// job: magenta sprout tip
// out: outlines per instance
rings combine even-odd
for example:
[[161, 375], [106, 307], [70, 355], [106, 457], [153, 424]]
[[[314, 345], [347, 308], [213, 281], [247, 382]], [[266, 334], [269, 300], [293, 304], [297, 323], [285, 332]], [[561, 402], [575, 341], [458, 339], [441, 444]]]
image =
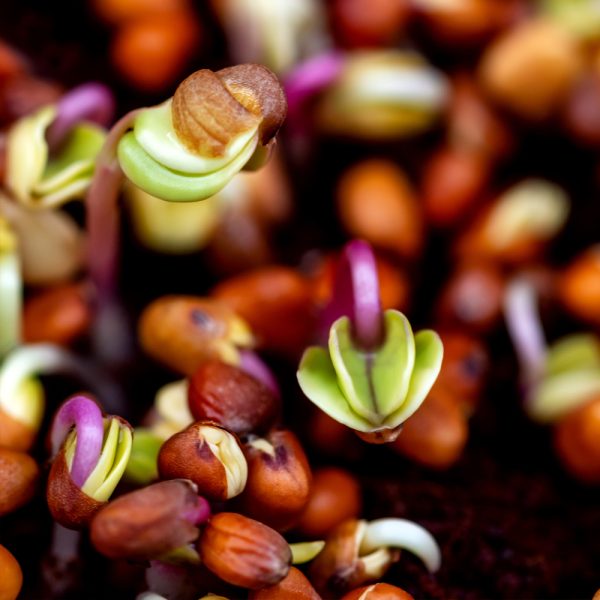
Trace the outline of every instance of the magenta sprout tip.
[[58, 410], [54, 418], [51, 430], [52, 455], [56, 455], [73, 425], [76, 427], [77, 441], [71, 469], [71, 478], [77, 486], [82, 487], [85, 482], [97, 464], [101, 453], [104, 433], [104, 423], [102, 413], [97, 404], [90, 398], [82, 395], [78, 395], [65, 401]]
[[353, 240], [345, 246], [337, 263], [334, 281], [332, 298], [321, 314], [320, 332], [323, 342], [327, 339], [331, 325], [342, 316], [350, 317], [356, 343], [366, 349], [374, 348], [382, 342], [383, 334], [383, 320], [376, 260], [371, 246], [363, 240]]

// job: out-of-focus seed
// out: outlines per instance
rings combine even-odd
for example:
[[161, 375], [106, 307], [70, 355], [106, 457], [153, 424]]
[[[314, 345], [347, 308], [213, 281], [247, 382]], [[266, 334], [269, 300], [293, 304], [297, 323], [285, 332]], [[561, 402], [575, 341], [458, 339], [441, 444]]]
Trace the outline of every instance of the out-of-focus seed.
[[14, 49], [4, 42], [0, 42], [0, 82], [5, 80], [8, 78], [25, 72], [27, 68], [25, 59]]
[[229, 307], [249, 323], [260, 347], [278, 352], [282, 352], [289, 356], [296, 356], [308, 345], [313, 328], [315, 312], [312, 300], [312, 289], [311, 282], [291, 268], [280, 266], [270, 266], [257, 269], [234, 277], [224, 281], [214, 288], [212, 295], [225, 305]]
[[310, 441], [312, 447], [316, 450], [323, 456], [331, 456], [342, 457], [347, 460], [356, 459], [360, 457], [364, 448], [364, 444], [360, 443], [358, 438], [349, 428], [335, 420], [326, 413], [319, 409], [315, 408], [312, 413], [309, 420], [306, 433]]
[[159, 91], [173, 83], [191, 57], [200, 40], [200, 31], [198, 22], [194, 14], [185, 10], [171, 12], [160, 15], [143, 17], [124, 24], [114, 37], [111, 48], [111, 55], [113, 63], [127, 82], [133, 86], [148, 92]]
[[572, 89], [563, 111], [563, 119], [567, 131], [583, 144], [595, 147], [600, 146], [600, 74], [589, 73], [578, 82]]
[[149, 355], [176, 371], [188, 375], [193, 375], [202, 362], [212, 359], [222, 360], [231, 364], [239, 364], [239, 349], [252, 346], [253, 340], [251, 332], [246, 323], [241, 319], [226, 305], [216, 300], [189, 296], [166, 296], [156, 300], [146, 307], [139, 321], [139, 336], [142, 347]]
[[279, 531], [285, 531], [295, 524], [307, 505], [311, 488], [312, 473], [306, 455], [296, 436], [290, 430], [280, 430], [272, 432], [264, 438], [251, 439], [243, 446], [248, 465], [248, 480], [239, 500], [243, 509], [243, 513]]
[[577, 409], [558, 422], [554, 431], [554, 444], [559, 457], [569, 472], [578, 479], [589, 484], [595, 484], [600, 483], [600, 398], [596, 397], [587, 404]]
[[468, 263], [460, 266], [447, 282], [440, 295], [436, 309], [438, 318], [443, 325], [450, 326], [467, 327], [469, 331], [478, 332], [490, 331], [498, 322], [501, 316], [502, 302], [504, 290], [504, 278], [498, 269], [491, 264], [481, 263]]
[[4, 546], [0, 545], [0, 600], [16, 600], [22, 587], [23, 577], [21, 569], [18, 562], [14, 557]]
[[457, 146], [446, 146], [433, 153], [425, 164], [422, 181], [422, 188], [424, 208], [429, 222], [439, 227], [449, 227], [455, 225], [466, 217], [487, 186], [490, 178], [490, 163], [484, 156], [476, 152], [464, 150]]
[[189, 0], [94, 0], [92, 1], [94, 11], [101, 19], [108, 23], [115, 24], [121, 24], [131, 20], [146, 17], [149, 15], [160, 15], [171, 12], [181, 12], [189, 7]]
[[267, 229], [246, 208], [225, 211], [206, 250], [208, 261], [214, 271], [222, 275], [233, 275], [245, 270], [254, 269], [267, 264], [273, 260], [273, 254]]
[[472, 414], [485, 381], [489, 359], [485, 345], [477, 338], [458, 331], [439, 332], [444, 346], [444, 356], [440, 373], [434, 386], [442, 386], [450, 390], [460, 406], [466, 414]]
[[469, 260], [476, 256], [480, 261], [486, 259], [519, 266], [530, 261], [540, 258], [549, 242], [553, 240], [565, 224], [570, 210], [570, 201], [565, 191], [555, 184], [543, 179], [526, 179], [510, 187], [481, 209], [458, 237], [455, 244], [455, 251], [458, 256]]
[[337, 196], [338, 209], [343, 226], [353, 236], [363, 238], [377, 247], [391, 251], [405, 257], [414, 258], [422, 248], [424, 229], [422, 214], [411, 185], [403, 171], [393, 163], [385, 160], [371, 159], [360, 163], [349, 169], [342, 177], [338, 185]]
[[452, 92], [447, 116], [448, 142], [453, 147], [459, 147], [465, 151], [475, 153], [492, 161], [507, 155], [514, 145], [513, 135], [504, 120], [500, 118], [471, 75], [465, 72], [460, 72], [452, 78]]
[[359, 483], [351, 473], [342, 469], [333, 467], [323, 467], [314, 472], [311, 490], [306, 507], [294, 529], [307, 538], [321, 538], [327, 535], [342, 522], [352, 518], [359, 518], [362, 506], [361, 491]]
[[0, 86], [0, 123], [10, 123], [48, 104], [52, 104], [58, 101], [63, 92], [62, 88], [56, 84], [25, 74], [18, 74], [6, 79]]
[[411, 15], [411, 8], [409, 0], [334, 0], [331, 4], [332, 17], [331, 21], [335, 33], [342, 45], [349, 47], [375, 47], [386, 46], [392, 43], [401, 36]]
[[0, 517], [15, 510], [29, 501], [34, 495], [39, 474], [38, 464], [28, 454], [0, 447]]
[[415, 414], [405, 422], [402, 432], [392, 444], [393, 449], [403, 455], [425, 466], [436, 469], [445, 469], [451, 467], [460, 457], [468, 438], [468, 427], [466, 419], [458, 403], [446, 389], [438, 386], [431, 393]]
[[436, 0], [415, 0], [416, 9], [422, 20], [435, 42], [451, 48], [458, 46], [468, 46], [483, 42], [493, 34], [503, 23], [502, 2], [496, 2], [492, 0], [454, 0], [450, 2], [440, 2]]
[[249, 600], [321, 600], [320, 596], [316, 592], [309, 581], [299, 569], [291, 567], [287, 576], [276, 585], [263, 588], [259, 590], [250, 592]]
[[525, 119], [542, 120], [551, 116], [565, 98], [582, 69], [582, 51], [575, 38], [565, 29], [553, 22], [541, 19], [532, 19], [508, 30], [496, 39], [486, 50], [480, 66], [480, 78], [485, 88], [498, 103]]
[[377, 583], [372, 585], [359, 588], [356, 589], [343, 596], [342, 600], [414, 600], [413, 596], [400, 588], [386, 583]]
[[25, 305], [23, 316], [23, 340], [30, 343], [41, 342], [49, 342], [61, 345], [67, 345], [86, 332], [91, 321], [91, 313], [89, 305], [86, 300], [84, 290], [81, 285], [69, 284], [47, 289], [28, 300]]
[[564, 305], [572, 314], [581, 319], [600, 326], [600, 245], [596, 245], [585, 251], [574, 259], [566, 268], [559, 277], [558, 284], [558, 291], [559, 297]]

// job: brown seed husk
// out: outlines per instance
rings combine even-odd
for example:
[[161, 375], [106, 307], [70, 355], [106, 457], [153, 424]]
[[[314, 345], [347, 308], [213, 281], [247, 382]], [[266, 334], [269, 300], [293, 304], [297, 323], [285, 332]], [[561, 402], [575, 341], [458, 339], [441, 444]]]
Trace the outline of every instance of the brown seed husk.
[[260, 121], [260, 116], [252, 113], [236, 100], [218, 76], [210, 70], [204, 69], [195, 72], [181, 83], [174, 94], [172, 104], [172, 115], [173, 125], [179, 139], [190, 151], [198, 155], [216, 157], [223, 156], [228, 146], [235, 138], [257, 126]]
[[173, 126], [181, 142], [192, 152], [202, 156], [223, 157], [230, 143], [242, 134], [258, 126], [261, 144], [266, 145], [275, 136], [286, 115], [287, 105], [284, 93], [275, 75], [262, 65], [244, 64], [214, 72], [207, 69], [196, 71], [181, 83], [173, 96], [172, 107]]
[[240, 103], [250, 111], [261, 116], [262, 120], [259, 129], [261, 143], [265, 145], [274, 137], [284, 121], [287, 111], [287, 101], [282, 88], [276, 76], [263, 65], [255, 64], [245, 64], [223, 69], [217, 72], [217, 76], [222, 80], [228, 89]]
[[46, 494], [49, 510], [55, 521], [70, 529], [80, 529], [86, 527], [94, 516], [106, 503], [97, 501], [83, 492], [72, 480], [66, 460], [64, 444], [52, 464], [49, 476]]
[[215, 424], [200, 422], [192, 425], [168, 439], [161, 448], [158, 458], [158, 467], [161, 477], [166, 479], [181, 478], [189, 479], [197, 485], [201, 495], [213, 500], [226, 501], [229, 496], [227, 476], [224, 465], [201, 436], [199, 428], [205, 425], [219, 427]]
[[186, 516], [195, 510], [198, 502], [197, 490], [192, 482], [184, 480], [171, 480], [154, 484], [120, 497], [106, 505], [92, 520], [90, 531], [92, 543], [100, 553], [114, 559], [148, 560], [160, 557], [195, 540], [198, 536], [198, 529]]

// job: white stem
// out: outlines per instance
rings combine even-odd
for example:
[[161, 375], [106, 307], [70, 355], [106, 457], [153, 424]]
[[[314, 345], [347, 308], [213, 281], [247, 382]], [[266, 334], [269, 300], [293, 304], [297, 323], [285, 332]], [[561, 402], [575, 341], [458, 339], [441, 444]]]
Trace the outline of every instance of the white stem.
[[536, 382], [543, 372], [546, 359], [547, 345], [544, 334], [537, 304], [536, 292], [531, 282], [522, 277], [514, 280], [507, 286], [504, 298], [504, 311], [507, 328], [520, 363], [522, 374], [526, 384], [532, 384]]
[[58, 563], [65, 564], [75, 560], [79, 555], [79, 545], [82, 534], [78, 531], [68, 529], [55, 522], [53, 526], [53, 533], [52, 538], [51, 553]]
[[409, 520], [392, 518], [386, 518], [372, 521], [367, 525], [360, 549], [361, 554], [373, 552], [380, 548], [393, 547], [405, 549], [420, 558], [430, 572], [436, 572], [441, 567], [441, 551], [434, 537], [423, 527]]
[[21, 337], [22, 295], [22, 283], [20, 266], [18, 257], [15, 251], [0, 254], [0, 359], [4, 356], [13, 348], [19, 344]]
[[112, 409], [114, 404], [119, 404], [120, 390], [92, 365], [86, 363], [70, 352], [57, 345], [45, 343], [21, 345], [8, 355], [0, 367], [0, 405], [11, 413], [11, 399], [17, 397], [17, 392], [24, 381], [33, 376], [63, 372], [73, 373], [100, 396], [101, 401], [109, 406], [105, 407]]

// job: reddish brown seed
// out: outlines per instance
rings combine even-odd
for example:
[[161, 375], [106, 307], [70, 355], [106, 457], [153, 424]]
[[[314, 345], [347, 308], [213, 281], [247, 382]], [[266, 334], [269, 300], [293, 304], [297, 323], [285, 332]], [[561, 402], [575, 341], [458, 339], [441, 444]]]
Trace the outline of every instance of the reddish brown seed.
[[18, 562], [14, 557], [4, 546], [0, 545], [0, 600], [16, 600], [20, 592], [23, 581], [23, 577], [21, 569]]
[[39, 475], [39, 469], [37, 464], [28, 454], [0, 447], [0, 517], [13, 511], [25, 504], [34, 496]]
[[348, 519], [356, 518], [360, 515], [362, 507], [361, 491], [359, 483], [351, 473], [342, 469], [333, 467], [319, 468], [314, 472], [312, 486], [306, 507], [295, 528], [300, 533], [307, 538], [322, 538], [326, 536], [337, 526]]
[[291, 567], [287, 576], [276, 585], [263, 588], [259, 590], [250, 592], [248, 600], [321, 600], [321, 598], [314, 589], [308, 579], [304, 576], [302, 572], [295, 567]]
[[441, 331], [440, 335], [444, 346], [444, 355], [441, 370], [436, 381], [435, 385], [445, 387], [452, 392], [452, 394], [465, 414], [471, 414], [476, 406], [479, 395], [485, 381], [489, 360], [485, 345], [477, 338], [462, 332], [454, 331]]
[[449, 227], [455, 225], [468, 215], [488, 184], [490, 177], [490, 163], [482, 154], [461, 149], [460, 146], [449, 146], [441, 148], [431, 156], [425, 164], [422, 180], [422, 189], [424, 208], [429, 221], [434, 225], [440, 227]]
[[414, 600], [412, 595], [398, 587], [385, 583], [377, 583], [372, 585], [359, 588], [356, 589], [343, 596], [342, 600]]
[[262, 522], [279, 531], [284, 531], [295, 525], [307, 504], [311, 490], [312, 473], [306, 455], [296, 436], [290, 430], [279, 430], [272, 432], [264, 438], [252, 439], [244, 445], [244, 451], [248, 464], [248, 478], [245, 489], [240, 498], [243, 513]]
[[237, 367], [215, 360], [209, 360], [201, 365], [189, 380], [188, 397], [190, 411], [196, 420], [213, 421], [221, 425], [230, 431], [237, 434], [262, 432], [268, 429], [276, 419], [280, 409], [280, 401], [264, 384]]
[[466, 418], [452, 393], [441, 387], [437, 387], [429, 395], [416, 413], [405, 422], [403, 430], [391, 447], [401, 454], [425, 466], [436, 469], [445, 469], [450, 467], [460, 458], [468, 437], [468, 427]]
[[222, 512], [214, 516], [202, 532], [198, 545], [203, 564], [223, 580], [236, 586], [252, 589], [275, 585], [285, 578], [289, 571], [292, 558], [290, 547], [283, 537], [271, 528], [257, 521], [235, 513]]
[[247, 466], [241, 446], [236, 436], [217, 424], [206, 422], [197, 422], [167, 440], [160, 449], [157, 462], [159, 472], [162, 478], [167, 479], [181, 478], [190, 480], [198, 486], [198, 493], [212, 500], [224, 501], [240, 494], [246, 485], [247, 475]]
[[583, 406], [575, 410], [557, 423], [554, 432], [554, 444], [559, 457], [563, 464], [572, 475], [583, 482], [590, 484], [600, 484], [600, 398], [596, 397]]
[[193, 542], [197, 539], [199, 532], [192, 517], [198, 510], [200, 500], [195, 487], [189, 480], [172, 480], [157, 483], [124, 495], [106, 505], [92, 520], [90, 528], [90, 537], [95, 548], [107, 557], [114, 559], [139, 560], [149, 560], [157, 558]]
[[566, 308], [576, 317], [596, 325], [600, 325], [600, 246], [593, 246], [578, 256], [565, 268], [558, 280], [558, 291], [559, 297]]
[[212, 293], [219, 301], [228, 306], [249, 323], [260, 347], [291, 356], [295, 356], [303, 350], [310, 340], [310, 335], [313, 328], [315, 313], [311, 296], [312, 289], [309, 281], [290, 267], [270, 266], [253, 270], [226, 280], [215, 287]]
[[24, 341], [32, 343], [39, 342], [48, 342], [66, 346], [86, 332], [91, 322], [91, 311], [81, 285], [69, 284], [47, 289], [29, 299], [25, 305], [23, 315], [23, 333]]
[[400, 38], [408, 22], [411, 12], [411, 6], [409, 0], [334, 0], [330, 5], [331, 14], [331, 21], [335, 33], [342, 45], [349, 47], [377, 47], [389, 45]]
[[161, 15], [145, 15], [122, 25], [113, 39], [110, 52], [113, 64], [129, 84], [143, 91], [153, 92], [162, 90], [173, 83], [193, 54], [200, 41], [200, 26], [194, 14], [186, 10], [169, 12]]
[[463, 327], [467, 327], [469, 331], [478, 332], [490, 331], [500, 321], [504, 286], [504, 278], [498, 269], [490, 264], [474, 263], [460, 265], [443, 289], [438, 299], [437, 308], [437, 315], [442, 324]]
[[345, 172], [339, 182], [337, 192], [337, 204], [341, 222], [351, 236], [363, 238], [375, 246], [395, 253], [401, 256], [413, 258], [420, 252], [423, 243], [424, 227], [421, 209], [409, 180], [401, 169], [395, 164], [389, 161], [380, 159], [371, 159], [358, 163]]

